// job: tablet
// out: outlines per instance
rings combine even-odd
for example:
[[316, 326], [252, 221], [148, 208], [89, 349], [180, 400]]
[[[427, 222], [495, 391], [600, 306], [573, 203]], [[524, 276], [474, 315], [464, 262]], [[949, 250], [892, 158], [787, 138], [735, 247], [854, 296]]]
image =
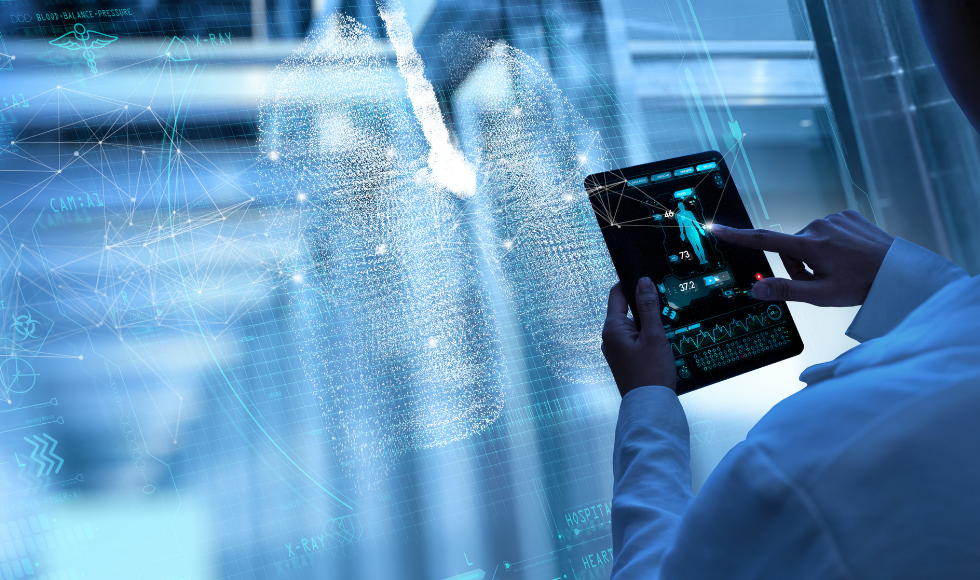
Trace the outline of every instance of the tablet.
[[742, 229], [753, 227], [721, 153], [713, 151], [587, 176], [584, 184], [632, 312], [636, 312], [635, 290], [638, 280], [646, 275], [656, 284], [661, 302], [661, 318], [676, 361], [678, 394], [718, 382], [802, 353], [803, 343], [785, 302], [756, 300], [751, 293], [755, 281], [774, 276], [763, 251], [736, 246], [717, 239], [710, 231], [714, 223]]

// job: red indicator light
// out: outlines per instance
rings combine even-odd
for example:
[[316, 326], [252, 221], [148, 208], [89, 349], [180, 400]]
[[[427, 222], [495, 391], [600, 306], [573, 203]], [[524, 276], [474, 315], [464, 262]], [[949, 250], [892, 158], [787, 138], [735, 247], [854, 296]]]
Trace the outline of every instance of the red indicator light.
[[756, 273], [755, 277], [757, 281], [758, 280], [762, 280], [763, 279], [763, 275], [760, 273]]

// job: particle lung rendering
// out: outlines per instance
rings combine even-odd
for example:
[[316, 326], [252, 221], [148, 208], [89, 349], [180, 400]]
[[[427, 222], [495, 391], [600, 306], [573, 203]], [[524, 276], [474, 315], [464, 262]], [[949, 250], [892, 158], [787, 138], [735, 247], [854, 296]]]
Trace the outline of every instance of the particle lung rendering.
[[395, 57], [395, 67], [361, 25], [340, 15], [312, 36], [269, 78], [260, 111], [264, 211], [282, 275], [294, 280], [288, 308], [306, 371], [320, 402], [329, 441], [343, 462], [386, 461], [407, 452], [446, 445], [482, 432], [496, 422], [506, 402], [510, 374], [528, 361], [559, 382], [582, 386], [608, 384], [610, 376], [599, 349], [606, 294], [615, 277], [582, 184], [585, 176], [605, 164], [598, 138], [562, 96], [544, 69], [517, 49], [461, 34], [450, 39], [457, 47], [448, 53], [477, 63], [454, 98], [452, 114], [442, 110], [413, 44], [403, 8], [388, 0], [379, 7]]
[[583, 187], [584, 177], [608, 164], [598, 136], [563, 97], [546, 71], [532, 57], [504, 44], [479, 43], [463, 34], [452, 40], [458, 47], [451, 52], [472, 59], [475, 51], [483, 51], [481, 68], [467, 80], [458, 106], [467, 157], [479, 160], [475, 201], [483, 218], [477, 221], [487, 257], [533, 345], [546, 362], [550, 375], [565, 383], [582, 386], [607, 384], [612, 379], [599, 347], [609, 288], [617, 279]]
[[495, 422], [503, 406], [506, 376], [497, 327], [468, 220], [468, 201], [432, 176], [428, 154], [430, 148], [401, 78], [362, 26], [338, 15], [331, 24], [309, 38], [269, 79], [260, 112], [264, 209], [283, 274], [296, 280], [292, 316], [306, 370], [320, 400], [328, 437], [342, 461], [385, 460], [413, 450], [442, 446], [482, 431]]

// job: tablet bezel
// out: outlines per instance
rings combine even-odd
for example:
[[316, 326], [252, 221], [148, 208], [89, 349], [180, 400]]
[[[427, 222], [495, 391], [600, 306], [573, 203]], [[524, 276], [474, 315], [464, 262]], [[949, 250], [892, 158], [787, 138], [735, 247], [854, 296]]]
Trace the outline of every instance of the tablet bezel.
[[[600, 216], [605, 207], [597, 205], [598, 196], [607, 195], [608, 188], [621, 187], [621, 191], [644, 191], [651, 184], [627, 186], [625, 182], [662, 173], [683, 166], [695, 166], [714, 161], [725, 183], [719, 195], [719, 208], [724, 201], [724, 210], [717, 223], [742, 229], [754, 227], [722, 154], [716, 151], [699, 153], [590, 175], [585, 178], [585, 186], [609, 252], [612, 226]], [[678, 376], [677, 393], [681, 394], [743, 374], [798, 355], [803, 351], [804, 345], [786, 302], [749, 299], [746, 304], [754, 308], [763, 304], [776, 304], [782, 309], [790, 335], [790, 344], [768, 354], [760, 355], [721, 370], [711, 372], [701, 371], [688, 378]], [[764, 277], [773, 277], [773, 273], [764, 252], [735, 246], [713, 238], [717, 247], [722, 250], [731, 269], [739, 268], [737, 276], [744, 282], [747, 274], [745, 268]], [[610, 255], [627, 296], [631, 311], [635, 312], [635, 281], [643, 274], [626, 270], [623, 259], [617, 259], [610, 250]], [[670, 179], [675, 183], [684, 183], [699, 176], [694, 174], [687, 178]], [[722, 314], [707, 316], [704, 320], [726, 316]], [[662, 316], [662, 322], [669, 326], [670, 320]], [[662, 306], [666, 301], [661, 297]]]

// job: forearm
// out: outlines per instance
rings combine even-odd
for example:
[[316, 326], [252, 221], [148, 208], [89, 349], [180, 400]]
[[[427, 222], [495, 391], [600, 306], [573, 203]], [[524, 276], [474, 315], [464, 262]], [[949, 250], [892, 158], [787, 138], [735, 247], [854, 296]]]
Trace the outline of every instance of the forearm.
[[909, 314], [941, 288], [957, 280], [968, 277], [967, 273], [955, 264], [932, 252], [900, 238], [896, 238], [886, 255], [865, 301], [846, 333], [849, 337], [862, 342], [885, 335], [893, 329]]
[[612, 580], [655, 577], [665, 553], [672, 545], [680, 517], [692, 498], [691, 484], [689, 431], [686, 416], [675, 393], [666, 387], [650, 386], [632, 390], [623, 399], [617, 426], [613, 460], [614, 474], [614, 487], [612, 507], [612, 531], [614, 564]]

